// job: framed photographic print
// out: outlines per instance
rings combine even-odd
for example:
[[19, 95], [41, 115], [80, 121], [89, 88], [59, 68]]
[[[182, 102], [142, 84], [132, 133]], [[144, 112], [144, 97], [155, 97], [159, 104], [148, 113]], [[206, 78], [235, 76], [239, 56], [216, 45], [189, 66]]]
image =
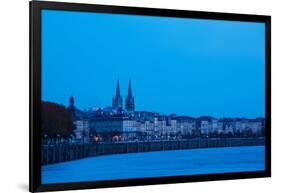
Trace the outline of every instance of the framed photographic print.
[[114, 6], [38, 1], [31, 1], [30, 6], [30, 192], [144, 185], [247, 178], [270, 177], [271, 173], [271, 84], [270, 80], [271, 74], [270, 16], [222, 13]]

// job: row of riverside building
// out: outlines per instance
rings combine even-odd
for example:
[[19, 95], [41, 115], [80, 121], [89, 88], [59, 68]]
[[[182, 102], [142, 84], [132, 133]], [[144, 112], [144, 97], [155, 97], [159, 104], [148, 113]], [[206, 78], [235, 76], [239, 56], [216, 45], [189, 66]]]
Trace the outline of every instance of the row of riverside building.
[[94, 138], [98, 137], [98, 140], [105, 141], [105, 136], [110, 136], [118, 141], [147, 140], [157, 140], [175, 138], [184, 138], [184, 137], [197, 135], [206, 137], [213, 136], [218, 137], [224, 135], [234, 136], [243, 133], [259, 136], [263, 135], [265, 127], [264, 122], [264, 118], [261, 117], [252, 119], [246, 118], [217, 118], [209, 116], [192, 117], [186, 116], [179, 116], [175, 114], [167, 115], [160, 114], [156, 112], [140, 111], [135, 111], [135, 102], [132, 90], [131, 81], [129, 81], [128, 92], [126, 99], [125, 109], [123, 109], [122, 99], [119, 82], [117, 79], [116, 93], [112, 100], [112, 106], [104, 108], [94, 108], [86, 111], [82, 111], [75, 107], [74, 102], [74, 98], [70, 96], [70, 103], [68, 109], [72, 114], [74, 119], [74, 123], [76, 127], [75, 132], [76, 139], [83, 139], [83, 142], [89, 142]]

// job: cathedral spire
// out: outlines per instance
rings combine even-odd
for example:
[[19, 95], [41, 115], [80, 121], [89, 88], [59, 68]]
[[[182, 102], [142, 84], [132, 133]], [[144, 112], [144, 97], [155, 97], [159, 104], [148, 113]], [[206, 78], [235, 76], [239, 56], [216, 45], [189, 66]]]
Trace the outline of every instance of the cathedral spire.
[[128, 94], [128, 97], [133, 97], [132, 92], [131, 84], [131, 80], [129, 80]]
[[112, 98], [112, 107], [116, 109], [122, 109], [122, 97], [120, 93], [120, 89], [119, 80], [118, 78], [117, 81], [116, 92], [115, 97]]
[[126, 98], [126, 110], [129, 111], [134, 111], [135, 106], [134, 101], [134, 97], [132, 93], [131, 80], [129, 80], [128, 93], [127, 97]]
[[118, 78], [117, 81], [117, 85], [116, 90], [116, 94], [115, 98], [121, 97], [120, 91], [119, 80]]

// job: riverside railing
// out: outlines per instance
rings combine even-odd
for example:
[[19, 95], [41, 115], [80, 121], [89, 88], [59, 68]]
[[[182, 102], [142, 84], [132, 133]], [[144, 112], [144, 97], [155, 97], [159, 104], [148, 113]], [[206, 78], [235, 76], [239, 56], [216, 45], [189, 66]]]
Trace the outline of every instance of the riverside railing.
[[90, 144], [62, 144], [42, 145], [42, 152], [41, 161], [42, 165], [44, 165], [56, 163], [90, 157], [102, 155], [117, 154], [126, 153], [149, 152], [156, 151], [179, 150], [186, 149], [207, 148], [226, 147], [249, 146], [255, 146], [264, 145], [264, 138], [231, 138], [215, 139], [209, 138], [211, 139], [194, 139], [167, 141], [138, 142], [102, 142]]

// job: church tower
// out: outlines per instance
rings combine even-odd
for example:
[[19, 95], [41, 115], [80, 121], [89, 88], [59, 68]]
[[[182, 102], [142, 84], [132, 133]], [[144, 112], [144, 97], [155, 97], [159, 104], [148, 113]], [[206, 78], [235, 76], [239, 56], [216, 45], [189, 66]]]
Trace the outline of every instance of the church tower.
[[74, 97], [72, 95], [69, 99], [69, 105], [70, 107], [74, 107]]
[[122, 97], [120, 93], [119, 79], [118, 78], [117, 83], [116, 91], [115, 98], [113, 95], [112, 102], [112, 107], [116, 109], [122, 109]]
[[74, 98], [72, 95], [69, 99], [69, 104], [68, 108], [67, 108], [69, 112], [70, 112], [72, 116], [75, 116], [75, 109], [74, 102]]
[[134, 111], [135, 107], [134, 101], [134, 97], [132, 93], [131, 82], [131, 80], [129, 80], [128, 94], [126, 98], [126, 110], [129, 111]]

